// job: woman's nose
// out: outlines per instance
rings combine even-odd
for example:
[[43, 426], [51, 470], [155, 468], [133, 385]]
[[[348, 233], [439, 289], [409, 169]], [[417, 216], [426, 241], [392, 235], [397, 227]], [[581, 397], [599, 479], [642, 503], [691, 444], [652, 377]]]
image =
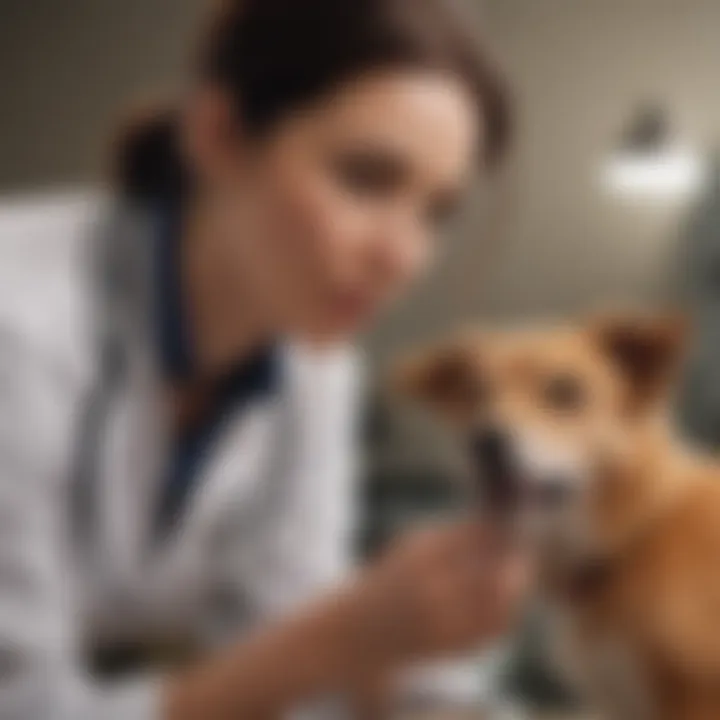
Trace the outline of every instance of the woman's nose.
[[401, 285], [415, 279], [425, 268], [431, 259], [431, 248], [430, 241], [422, 231], [411, 224], [396, 227], [392, 232], [387, 232], [382, 239], [375, 245], [374, 264], [376, 271], [392, 285]]

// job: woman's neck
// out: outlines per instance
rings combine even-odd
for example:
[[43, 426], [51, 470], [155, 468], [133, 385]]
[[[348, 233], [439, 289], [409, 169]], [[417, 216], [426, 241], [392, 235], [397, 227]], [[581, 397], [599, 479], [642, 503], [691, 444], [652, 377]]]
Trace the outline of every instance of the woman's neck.
[[259, 304], [249, 297], [248, 283], [244, 283], [237, 267], [237, 259], [231, 257], [233, 237], [229, 237], [207, 202], [198, 199], [194, 201], [186, 215], [181, 243], [181, 262], [182, 284], [190, 324], [198, 375], [202, 377], [216, 376], [231, 367], [270, 339], [272, 333], [267, 324], [262, 321]]

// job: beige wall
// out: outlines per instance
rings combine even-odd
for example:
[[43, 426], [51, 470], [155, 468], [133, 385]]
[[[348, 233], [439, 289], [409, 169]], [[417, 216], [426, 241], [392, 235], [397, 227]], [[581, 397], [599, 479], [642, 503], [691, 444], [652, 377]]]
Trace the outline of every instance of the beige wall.
[[677, 280], [680, 230], [688, 203], [635, 204], [608, 197], [598, 186], [598, 169], [636, 106], [647, 98], [666, 104], [682, 137], [703, 149], [720, 140], [720, 2], [716, 0], [487, 0], [488, 26], [516, 87], [521, 110], [520, 155], [492, 227], [498, 232], [488, 239], [478, 210], [465, 219], [443, 271], [388, 326], [383, 342], [437, 330], [461, 317], [524, 317], [535, 314], [566, 314], [609, 304], [665, 305], [671, 302]]
[[30, 188], [39, 185], [88, 181], [102, 174], [107, 157], [107, 139], [129, 97], [147, 91], [154, 93], [177, 85], [181, 76], [192, 29], [198, 19], [200, 3], [196, 0], [0, 0], [0, 189]]
[[[462, 318], [523, 316], [537, 313], [574, 311], [611, 298], [663, 303], [670, 293], [677, 224], [684, 208], [623, 204], [602, 194], [597, 183], [598, 167], [638, 102], [648, 97], [666, 103], [684, 136], [702, 146], [715, 140], [720, 121], [720, 0], [485, 0], [488, 33], [498, 49], [517, 88], [522, 114], [518, 160], [497, 191], [493, 211], [486, 211], [479, 196], [445, 250], [447, 256], [440, 271], [374, 335], [376, 346], [384, 348], [434, 333]], [[95, 179], [101, 171], [107, 132], [126, 96], [179, 83], [186, 46], [202, 2], [185, 0], [0, 0], [0, 186], [5, 189]]]

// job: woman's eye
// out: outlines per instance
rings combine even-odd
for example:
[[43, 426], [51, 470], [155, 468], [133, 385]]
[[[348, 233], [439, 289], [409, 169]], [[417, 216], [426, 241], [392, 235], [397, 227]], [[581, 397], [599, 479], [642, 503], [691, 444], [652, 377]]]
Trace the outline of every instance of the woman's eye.
[[354, 193], [369, 196], [387, 196], [395, 192], [403, 183], [406, 175], [404, 167], [395, 158], [372, 154], [358, 154], [343, 155], [335, 161], [335, 173], [344, 187]]
[[543, 390], [543, 397], [545, 405], [554, 410], [566, 412], [576, 412], [582, 409], [586, 402], [586, 394], [583, 386], [579, 379], [569, 375], [559, 375], [549, 379], [546, 384]]

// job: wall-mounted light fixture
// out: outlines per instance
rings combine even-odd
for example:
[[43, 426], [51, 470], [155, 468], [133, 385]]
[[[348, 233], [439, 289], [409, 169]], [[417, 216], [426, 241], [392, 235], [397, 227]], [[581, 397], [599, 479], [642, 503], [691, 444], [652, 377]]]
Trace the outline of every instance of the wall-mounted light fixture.
[[705, 170], [701, 158], [692, 148], [679, 142], [674, 138], [666, 112], [660, 106], [649, 105], [642, 108], [625, 131], [618, 146], [606, 162], [602, 172], [602, 182], [607, 191], [619, 196], [644, 199], [683, 199], [694, 195], [704, 183]]

